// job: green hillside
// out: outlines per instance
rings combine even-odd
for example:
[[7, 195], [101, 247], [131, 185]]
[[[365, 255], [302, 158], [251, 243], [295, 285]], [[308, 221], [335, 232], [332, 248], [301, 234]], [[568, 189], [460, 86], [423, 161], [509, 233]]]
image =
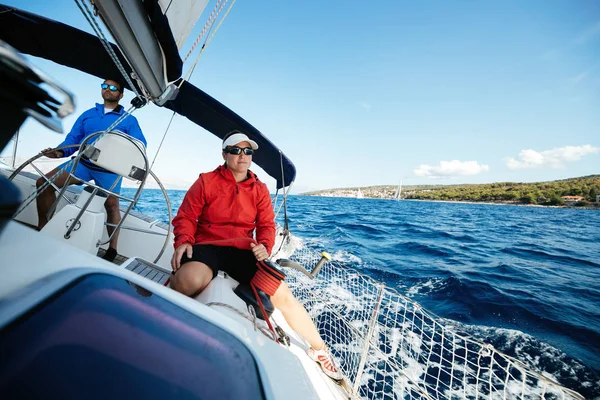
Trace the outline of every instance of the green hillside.
[[[482, 202], [504, 202], [520, 204], [564, 205], [563, 196], [581, 196], [585, 199], [572, 205], [581, 206], [597, 205], [596, 198], [600, 193], [600, 175], [591, 175], [589, 176], [546, 182], [529, 183], [507, 182], [502, 182], [487, 184], [439, 185], [407, 185], [402, 188], [402, 199], [459, 201]], [[393, 198], [396, 190], [396, 186], [386, 185], [382, 186], [360, 187], [366, 198]], [[339, 188], [306, 193], [305, 195], [353, 197], [358, 188]]]

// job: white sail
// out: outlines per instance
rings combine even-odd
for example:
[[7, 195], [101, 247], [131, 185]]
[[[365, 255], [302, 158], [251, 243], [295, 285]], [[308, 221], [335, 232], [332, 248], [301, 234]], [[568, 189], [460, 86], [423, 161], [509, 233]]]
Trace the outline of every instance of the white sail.
[[167, 17], [174, 38], [178, 48], [180, 50], [206, 7], [208, 0], [179, 0], [175, 1], [171, 0], [158, 0], [161, 8]]
[[401, 199], [402, 187], [403, 178], [402, 177], [394, 195], [394, 199], [397, 200]]

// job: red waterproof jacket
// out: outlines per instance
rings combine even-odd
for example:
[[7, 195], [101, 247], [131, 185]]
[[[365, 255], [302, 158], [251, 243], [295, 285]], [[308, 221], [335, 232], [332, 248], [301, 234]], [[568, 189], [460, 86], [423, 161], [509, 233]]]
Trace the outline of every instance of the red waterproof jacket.
[[[259, 181], [255, 174], [248, 170], [249, 178], [242, 182], [237, 183], [231, 171], [224, 166], [220, 166], [211, 173], [202, 173], [186, 194], [176, 216], [173, 221], [175, 239], [174, 248], [186, 243], [195, 244], [204, 242], [245, 237], [252, 238], [256, 228], [256, 241], [264, 245], [270, 255], [274, 243], [275, 231], [274, 213], [269, 192], [265, 184]], [[241, 241], [230, 245], [243, 249], [249, 249], [249, 243]]]

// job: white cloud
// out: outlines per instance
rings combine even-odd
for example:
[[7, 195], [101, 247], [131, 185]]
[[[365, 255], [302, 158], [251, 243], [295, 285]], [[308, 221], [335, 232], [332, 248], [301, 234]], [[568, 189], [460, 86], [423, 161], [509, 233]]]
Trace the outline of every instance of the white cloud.
[[363, 101], [359, 103], [360, 106], [365, 109], [370, 110], [372, 107], [372, 105], [364, 101]]
[[511, 157], [506, 159], [506, 164], [509, 169], [525, 169], [542, 167], [546, 166], [556, 168], [563, 167], [565, 162], [570, 162], [577, 161], [587, 154], [598, 153], [600, 148], [589, 145], [581, 146], [567, 146], [539, 152], [529, 149], [520, 151], [516, 158]]
[[434, 178], [439, 177], [464, 176], [476, 175], [489, 170], [489, 166], [485, 165], [481, 165], [476, 161], [467, 161], [463, 162], [458, 160], [454, 160], [450, 161], [440, 161], [439, 166], [421, 165], [412, 171], [417, 176], [425, 176]]

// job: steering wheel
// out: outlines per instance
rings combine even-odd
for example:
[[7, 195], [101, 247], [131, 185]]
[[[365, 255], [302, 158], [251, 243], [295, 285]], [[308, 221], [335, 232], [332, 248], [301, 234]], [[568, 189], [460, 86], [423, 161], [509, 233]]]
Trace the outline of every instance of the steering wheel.
[[[165, 236], [165, 240], [158, 255], [154, 260], [153, 263], [157, 263], [162, 256], [169, 242], [169, 237], [172, 230], [172, 213], [170, 201], [167, 192], [157, 176], [149, 169], [148, 173], [155, 181], [161, 190], [167, 207], [169, 217], [168, 226], [166, 234], [158, 233], [158, 232], [125, 226], [121, 226], [120, 229], [125, 229], [143, 233]], [[39, 153], [27, 160], [14, 170], [14, 172], [7, 178], [11, 181], [22, 172], [23, 169], [30, 165], [45, 182], [42, 187], [53, 186], [56, 191], [60, 193], [62, 191], [54, 185], [51, 178], [46, 177], [44, 173], [33, 163], [35, 161], [49, 153], [59, 150], [70, 148], [79, 148], [80, 144], [70, 145], [62, 146]], [[118, 199], [119, 195], [108, 190], [103, 190], [109, 195], [115, 195]], [[63, 198], [69, 203], [71, 204], [74, 202], [63, 194]], [[35, 197], [26, 199], [32, 201], [39, 195], [39, 191], [35, 191]], [[26, 207], [22, 207], [14, 216], [15, 217]], [[128, 215], [129, 209], [123, 217], [123, 219]], [[71, 167], [70, 173], [73, 172]], [[58, 201], [53, 204], [58, 204]], [[132, 204], [135, 205], [137, 201]], [[54, 206], [50, 211], [51, 213]]]

